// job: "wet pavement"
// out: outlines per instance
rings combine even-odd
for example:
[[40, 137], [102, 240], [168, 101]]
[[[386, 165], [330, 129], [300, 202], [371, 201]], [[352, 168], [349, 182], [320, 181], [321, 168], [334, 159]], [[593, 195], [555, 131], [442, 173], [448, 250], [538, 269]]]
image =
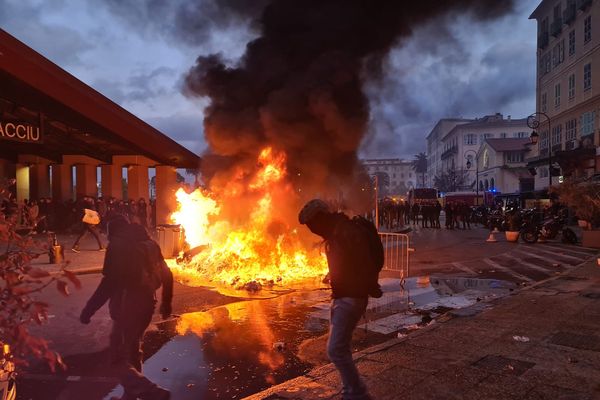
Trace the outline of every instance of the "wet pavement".
[[[179, 285], [176, 291], [174, 312], [180, 314], [181, 318], [154, 325], [146, 335], [144, 372], [150, 379], [174, 391], [173, 399], [241, 398], [301, 375], [328, 362], [324, 354], [330, 292], [324, 290], [303, 290], [273, 292], [261, 299], [244, 300], [226, 296], [205, 288], [189, 288]], [[596, 254], [594, 250], [554, 243], [542, 245], [500, 244], [510, 249], [491, 248], [495, 251], [482, 258], [463, 257], [457, 262], [436, 264], [423, 270], [432, 274], [408, 279], [404, 282], [390, 278], [381, 279], [385, 294], [381, 299], [371, 299], [369, 309], [358, 331], [354, 350], [363, 350], [395, 338], [411, 337], [416, 332], [430, 328], [431, 322], [448, 315], [460, 315], [459, 308], [465, 316], [486, 309], [490, 301], [512, 294], [517, 289], [570, 270]], [[19, 399], [102, 399], [119, 394], [118, 384], [106, 369], [105, 339], [110, 323], [107, 315], [100, 313], [95, 317], [97, 323], [94, 327], [78, 325], [78, 313], [90, 291], [77, 294], [78, 298], [61, 301], [50, 325], [43, 327], [61, 351], [68, 350], [66, 359], [72, 368], [66, 373], [51, 376], [47, 371], [33, 369], [21, 377]], [[73, 330], [62, 336], [61, 329], [74, 324]], [[83, 279], [92, 286], [96, 277], [91, 275]]]
[[[327, 362], [323, 356], [329, 316], [329, 291], [317, 289], [272, 294], [275, 297], [237, 301], [201, 312], [184, 313], [178, 318], [156, 324], [145, 336], [144, 346], [146, 357], [143, 368], [145, 375], [154, 382], [172, 391], [172, 399], [233, 399], [242, 398], [307, 373], [315, 367]], [[381, 282], [384, 293], [381, 299], [371, 299], [368, 310], [358, 328], [363, 338], [355, 344], [355, 350], [361, 350], [427, 326], [434, 318], [452, 309], [466, 307], [487, 299], [505, 296], [515, 289], [513, 283], [489, 279], [437, 276], [412, 278], [404, 281], [384, 278]], [[51, 391], [45, 390], [46, 396], [36, 392], [34, 399], [75, 398], [85, 389], [87, 399], [108, 398], [122, 395], [122, 389], [108, 373], [100, 368], [86, 369], [78, 366], [78, 354], [67, 358], [72, 365], [70, 373], [65, 379], [69, 384], [59, 380], [44, 380], [43, 376], [30, 375], [21, 382], [37, 380], [55, 389]], [[106, 355], [100, 351], [92, 357], [106, 359]], [[19, 398], [28, 398], [24, 392]]]

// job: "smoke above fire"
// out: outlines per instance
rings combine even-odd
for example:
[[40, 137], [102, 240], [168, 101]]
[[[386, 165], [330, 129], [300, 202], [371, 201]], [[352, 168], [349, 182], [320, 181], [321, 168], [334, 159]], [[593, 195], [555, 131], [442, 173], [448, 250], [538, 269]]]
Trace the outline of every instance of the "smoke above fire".
[[252, 23], [259, 28], [259, 36], [247, 44], [246, 51], [237, 65], [229, 67], [221, 55], [200, 56], [185, 78], [185, 94], [210, 98], [210, 105], [205, 109], [204, 132], [209, 149], [203, 156], [202, 173], [211, 190], [223, 187], [242, 171], [247, 171], [249, 177], [257, 167], [256, 158], [267, 145], [286, 154], [288, 176], [293, 185], [305, 198], [317, 195], [333, 198], [343, 197], [349, 207], [358, 210], [368, 197], [366, 178], [360, 167], [357, 154], [368, 130], [369, 102], [364, 90], [365, 83], [381, 76], [383, 59], [391, 48], [410, 36], [415, 28], [437, 17], [454, 13], [466, 13], [479, 20], [495, 19], [512, 11], [513, 0], [456, 0], [452, 1], [424, 0], [418, 2], [347, 0], [304, 0], [272, 1], [267, 3], [260, 13], [245, 1], [228, 1], [222, 11], [236, 16], [247, 15], [247, 19], [258, 18]]

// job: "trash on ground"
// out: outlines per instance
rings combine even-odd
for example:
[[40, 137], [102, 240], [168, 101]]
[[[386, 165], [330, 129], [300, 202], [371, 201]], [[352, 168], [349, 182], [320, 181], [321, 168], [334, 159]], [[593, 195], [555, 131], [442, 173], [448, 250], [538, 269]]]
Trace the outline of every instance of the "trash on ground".
[[513, 338], [515, 341], [522, 342], [528, 342], [531, 340], [528, 337], [524, 336], [513, 336]]

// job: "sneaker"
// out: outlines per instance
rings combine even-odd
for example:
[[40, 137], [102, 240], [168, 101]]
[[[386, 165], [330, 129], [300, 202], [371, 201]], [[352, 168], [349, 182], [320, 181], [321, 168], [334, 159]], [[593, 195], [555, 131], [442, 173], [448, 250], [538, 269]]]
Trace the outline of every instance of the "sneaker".
[[75, 247], [72, 247], [71, 251], [76, 252], [74, 253], [79, 253], [80, 251], [78, 246], [73, 246]]

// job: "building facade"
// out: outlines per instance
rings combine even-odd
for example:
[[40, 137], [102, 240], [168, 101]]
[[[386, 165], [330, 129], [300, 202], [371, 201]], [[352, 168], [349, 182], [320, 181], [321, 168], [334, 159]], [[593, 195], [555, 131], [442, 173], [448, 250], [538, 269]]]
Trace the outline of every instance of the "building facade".
[[[529, 166], [536, 169], [535, 188], [538, 190], [547, 188], [550, 183], [557, 184], [561, 175], [578, 179], [587, 177], [596, 172], [598, 167], [596, 151], [599, 141], [600, 95], [600, 86], [597, 81], [600, 77], [600, 0], [543, 0], [531, 15], [529, 19], [536, 19], [538, 26], [537, 57], [536, 111], [544, 114], [539, 117], [540, 126], [538, 128], [539, 142], [529, 160]], [[550, 162], [556, 172], [551, 179], [549, 176]]]
[[415, 172], [410, 161], [399, 159], [364, 159], [362, 163], [370, 177], [378, 176], [380, 196], [391, 195], [406, 195], [407, 191], [417, 186], [417, 180], [422, 177]]
[[427, 150], [428, 170], [427, 174], [430, 185], [433, 185], [435, 175], [438, 176], [444, 171], [442, 167], [442, 160], [441, 156], [444, 151], [444, 148], [442, 140], [448, 133], [458, 125], [474, 121], [473, 119], [453, 118], [440, 119], [426, 138], [427, 144]]
[[534, 178], [531, 174], [526, 166], [526, 159], [532, 147], [529, 138], [508, 138], [503, 138], [485, 139], [483, 143], [480, 147], [477, 156], [477, 169], [479, 192], [489, 191], [506, 194], [529, 192], [533, 190]]
[[[526, 119], [512, 119], [509, 115], [506, 119], [502, 114], [498, 113], [473, 120], [462, 120], [442, 135], [432, 131], [428, 136], [428, 150], [435, 147], [435, 157], [432, 162], [430, 171], [432, 182], [435, 181], [435, 176], [450, 172], [455, 176], [460, 176], [460, 184], [452, 189], [452, 191], [463, 191], [476, 190], [477, 175], [476, 166], [477, 155], [483, 143], [488, 139], [495, 139], [528, 138], [530, 134]], [[437, 138], [437, 144], [433, 140]]]

